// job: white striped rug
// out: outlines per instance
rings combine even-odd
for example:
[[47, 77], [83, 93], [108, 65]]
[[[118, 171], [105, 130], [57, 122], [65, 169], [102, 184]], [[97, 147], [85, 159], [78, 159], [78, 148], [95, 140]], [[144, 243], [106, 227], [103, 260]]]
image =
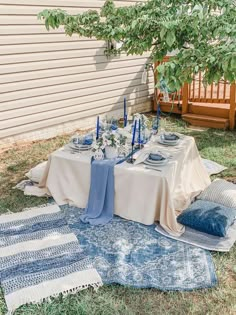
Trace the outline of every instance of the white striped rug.
[[56, 296], [61, 293], [65, 294], [69, 293], [73, 293], [91, 286], [96, 288], [102, 285], [102, 280], [90, 260], [83, 252], [76, 237], [69, 228], [63, 214], [58, 206], [54, 204], [41, 207], [33, 208], [20, 213], [4, 215], [0, 216], [0, 280], [7, 306], [10, 313], [22, 305], [28, 303], [37, 303], [52, 296]]
[[180, 237], [176, 237], [171, 235], [167, 232], [158, 224], [156, 226], [155, 230], [160, 234], [172, 239], [179, 241], [198, 247], [208, 250], [212, 251], [225, 252], [229, 252], [230, 250], [233, 246], [236, 241], [236, 221], [229, 229], [227, 233], [226, 237], [220, 237], [201, 232], [190, 228], [186, 226], [185, 231]]

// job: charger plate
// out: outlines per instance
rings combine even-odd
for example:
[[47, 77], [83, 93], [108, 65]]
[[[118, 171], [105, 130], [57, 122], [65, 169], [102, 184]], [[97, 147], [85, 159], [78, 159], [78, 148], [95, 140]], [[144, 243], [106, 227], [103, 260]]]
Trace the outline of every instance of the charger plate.
[[179, 139], [175, 141], [168, 141], [164, 140], [160, 137], [161, 138], [158, 138], [157, 142], [163, 145], [170, 146], [175, 146], [179, 144], [180, 139]]

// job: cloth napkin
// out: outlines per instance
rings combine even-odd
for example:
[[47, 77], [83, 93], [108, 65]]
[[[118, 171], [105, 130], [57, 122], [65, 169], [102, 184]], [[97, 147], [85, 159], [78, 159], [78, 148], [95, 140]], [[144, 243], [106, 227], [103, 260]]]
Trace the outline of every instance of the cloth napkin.
[[84, 214], [80, 216], [81, 221], [85, 223], [89, 223], [92, 225], [104, 225], [112, 220], [114, 211], [114, 165], [116, 164], [116, 160], [96, 160], [92, 161], [91, 170], [91, 180], [89, 196], [88, 203], [86, 208]]
[[111, 124], [111, 130], [117, 130], [118, 128], [115, 124]]
[[150, 153], [149, 155], [149, 159], [155, 161], [160, 161], [165, 160], [165, 157], [159, 153]]
[[136, 157], [135, 155], [135, 160], [134, 165], [136, 165], [144, 162], [148, 157], [150, 153], [151, 149], [149, 148], [150, 149], [145, 149], [141, 150], [139, 154]]
[[164, 139], [164, 140], [173, 141], [180, 139], [178, 138], [180, 137], [175, 134], [171, 133], [172, 134], [165, 134], [163, 135]]

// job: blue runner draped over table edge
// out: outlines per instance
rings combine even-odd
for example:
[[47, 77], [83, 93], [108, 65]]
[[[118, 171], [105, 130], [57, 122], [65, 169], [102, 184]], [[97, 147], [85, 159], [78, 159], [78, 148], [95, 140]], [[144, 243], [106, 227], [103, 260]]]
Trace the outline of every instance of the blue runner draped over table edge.
[[92, 160], [91, 167], [91, 178], [89, 195], [88, 202], [87, 206], [84, 212], [80, 217], [81, 221], [84, 223], [89, 223], [93, 225], [106, 224], [112, 220], [114, 211], [114, 166], [116, 162], [115, 158], [110, 160]]

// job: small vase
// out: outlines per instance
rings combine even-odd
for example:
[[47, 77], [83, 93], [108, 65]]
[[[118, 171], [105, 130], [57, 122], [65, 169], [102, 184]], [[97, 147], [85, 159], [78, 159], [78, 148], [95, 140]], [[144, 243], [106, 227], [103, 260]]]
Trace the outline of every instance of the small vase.
[[93, 155], [94, 159], [97, 160], [103, 160], [104, 159], [104, 155], [102, 150], [100, 149], [99, 149], [96, 151], [95, 152]]
[[110, 146], [106, 146], [105, 149], [105, 154], [107, 159], [113, 159], [118, 157], [118, 149], [115, 147]]

